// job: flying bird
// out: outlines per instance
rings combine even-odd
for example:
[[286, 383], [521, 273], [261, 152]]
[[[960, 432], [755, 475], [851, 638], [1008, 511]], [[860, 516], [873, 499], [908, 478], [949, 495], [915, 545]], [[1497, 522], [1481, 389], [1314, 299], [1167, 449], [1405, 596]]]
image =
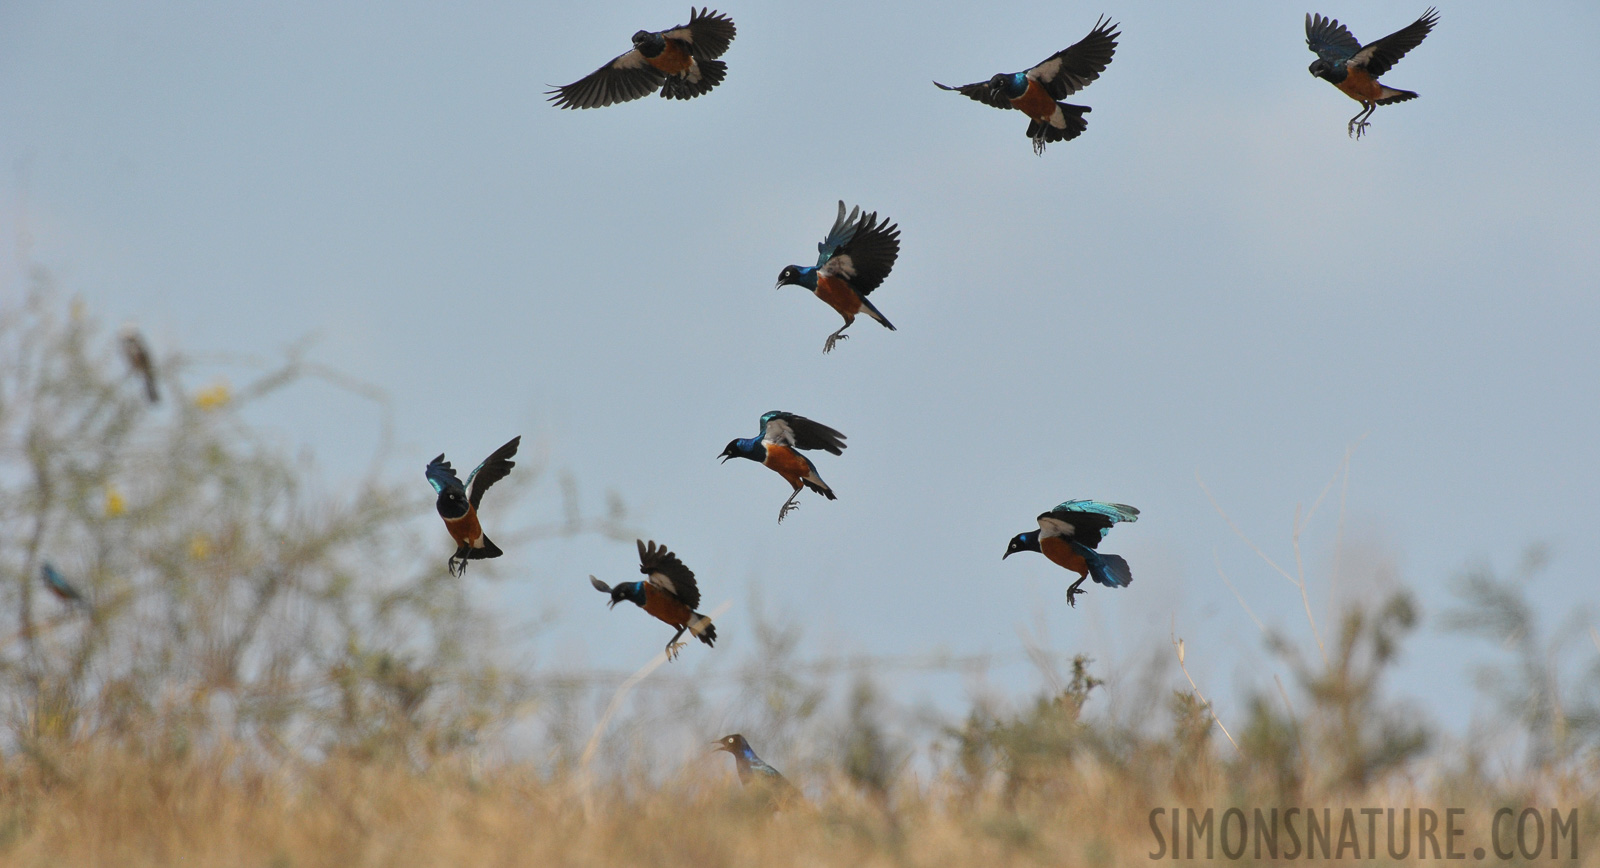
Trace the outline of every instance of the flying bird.
[[48, 561], [41, 564], [41, 578], [48, 589], [57, 597], [70, 605], [80, 606], [87, 610], [91, 608], [90, 604], [77, 588], [70, 584], [60, 572]]
[[633, 602], [652, 616], [678, 629], [666, 646], [665, 651], [668, 660], [674, 659], [686, 644], [677, 641], [687, 629], [708, 646], [714, 646], [716, 635], [715, 627], [710, 618], [694, 611], [701, 599], [694, 574], [674, 553], [652, 541], [647, 546], [644, 540], [636, 540], [640, 559], [640, 572], [647, 576], [647, 580], [622, 583], [612, 588], [591, 574], [591, 583], [598, 590], [611, 596], [608, 609], [625, 600]]
[[862, 311], [891, 331], [896, 329], [867, 298], [883, 281], [892, 269], [899, 252], [899, 227], [886, 219], [879, 223], [876, 211], [861, 215], [859, 207], [852, 208], [847, 217], [845, 204], [841, 199], [835, 223], [818, 247], [819, 257], [816, 266], [787, 265], [780, 273], [776, 288], [791, 285], [803, 286], [834, 308], [845, 319], [845, 324], [826, 339], [823, 352], [831, 352], [836, 342], [848, 338], [843, 333]]
[[761, 434], [756, 437], [733, 439], [720, 456], [723, 463], [736, 456], [761, 463], [777, 472], [793, 487], [793, 492], [780, 509], [779, 524], [791, 510], [799, 508], [796, 499], [804, 487], [808, 487], [830, 500], [837, 499], [833, 491], [819, 476], [813, 463], [798, 451], [822, 449], [838, 456], [846, 446], [845, 436], [836, 430], [798, 415], [781, 411], [770, 411], [761, 417]]
[[123, 327], [120, 338], [123, 354], [133, 372], [141, 376], [143, 380], [147, 397], [150, 403], [158, 403], [160, 398], [152, 356], [142, 336], [136, 327], [130, 324]]
[[1310, 73], [1331, 83], [1348, 96], [1362, 104], [1363, 109], [1347, 123], [1347, 134], [1359, 139], [1369, 125], [1367, 120], [1377, 106], [1406, 101], [1418, 97], [1417, 93], [1390, 87], [1379, 82], [1378, 78], [1389, 70], [1408, 52], [1419, 45], [1431, 31], [1439, 19], [1437, 9], [1430, 7], [1415, 22], [1366, 46], [1362, 46], [1345, 25], [1331, 18], [1307, 13], [1305, 20], [1307, 45], [1319, 58], [1308, 67]]
[[734, 757], [738, 776], [743, 787], [766, 791], [775, 810], [787, 805], [801, 798], [798, 789], [774, 768], [758, 757], [742, 734], [732, 734], [713, 742], [714, 750], [728, 752]]
[[717, 60], [728, 48], [736, 33], [734, 22], [722, 13], [692, 8], [689, 24], [658, 32], [639, 30], [632, 36], [633, 48], [577, 82], [548, 91], [551, 100], [558, 108], [589, 109], [639, 99], [658, 89], [663, 98], [687, 100], [703, 95], [722, 82], [726, 74], [727, 64]]
[[442, 453], [426, 467], [426, 477], [437, 493], [436, 508], [452, 538], [457, 542], [458, 548], [448, 562], [449, 571], [454, 577], [463, 575], [468, 560], [500, 557], [504, 553], [483, 533], [478, 516], [478, 508], [485, 492], [495, 483], [507, 476], [516, 463], [510, 460], [516, 453], [521, 440], [518, 435], [498, 449], [473, 470], [464, 485]]
[[1090, 107], [1059, 102], [1095, 81], [1111, 62], [1120, 35], [1115, 24], [1102, 17], [1086, 37], [1030, 69], [1021, 72], [996, 74], [987, 81], [953, 87], [934, 82], [941, 89], [958, 92], [972, 99], [1000, 109], [1016, 108], [1030, 117], [1027, 135], [1032, 141], [1034, 152], [1042, 156], [1046, 143], [1073, 140], [1088, 126], [1083, 115], [1091, 111]]
[[1098, 553], [1097, 547], [1110, 528], [1118, 522], [1135, 522], [1140, 510], [1128, 505], [1091, 500], [1069, 500], [1038, 516], [1039, 529], [1018, 534], [1010, 542], [1003, 559], [1019, 551], [1039, 551], [1053, 562], [1080, 575], [1067, 591], [1069, 605], [1075, 606], [1075, 596], [1086, 592], [1079, 588], [1091, 576], [1095, 582], [1110, 587], [1127, 587], [1133, 579], [1127, 561], [1118, 555]]

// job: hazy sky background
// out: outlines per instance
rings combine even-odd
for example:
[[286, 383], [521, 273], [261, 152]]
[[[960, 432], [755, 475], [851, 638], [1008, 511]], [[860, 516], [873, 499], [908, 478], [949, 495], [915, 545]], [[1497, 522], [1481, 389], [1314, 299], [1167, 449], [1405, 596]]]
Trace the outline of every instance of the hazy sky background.
[[[1384, 78], [1422, 98], [1377, 110], [1368, 139], [1348, 140], [1344, 123], [1360, 106], [1308, 73], [1302, 13], [1330, 12], [1368, 42], [1412, 22], [1424, 5], [1165, 4], [959, 3], [736, 2], [722, 7], [739, 25], [723, 86], [687, 104], [653, 97], [596, 111], [556, 111], [543, 96], [627, 49], [631, 32], [684, 23], [685, 5], [631, 0], [601, 4], [0, 3], [0, 213], [11, 242], [0, 246], [0, 304], [19, 297], [25, 254], [112, 325], [136, 319], [158, 348], [273, 356], [307, 334], [321, 338], [312, 357], [388, 390], [398, 433], [384, 473], [426, 490], [422, 466], [441, 450], [468, 467], [517, 432], [576, 477], [592, 512], [614, 488], [643, 532], [672, 546], [700, 576], [708, 609], [733, 599], [714, 652], [696, 644], [676, 666], [714, 671], [750, 648], [749, 601], [805, 628], [805, 653], [997, 653], [994, 682], [1021, 699], [1038, 686], [1017, 632], [1043, 628], [1058, 652], [1089, 651], [1113, 677], [1165, 643], [1174, 618], [1194, 672], [1228, 717], [1246, 684], [1271, 685], [1260, 634], [1217, 576], [1214, 557], [1264, 620], [1306, 638], [1298, 595], [1230, 532], [1196, 481], [1198, 473], [1245, 531], [1286, 566], [1295, 507], [1315, 499], [1353, 443], [1341, 595], [1412, 587], [1426, 617], [1395, 685], [1447, 724], [1474, 706], [1468, 669], [1487, 649], [1436, 628], [1453, 577], [1472, 565], [1510, 570], [1530, 543], [1549, 542], [1554, 560], [1530, 591], [1551, 621], [1596, 602], [1600, 479], [1600, 106], [1593, 55], [1600, 5], [1443, 2], [1437, 30]], [[608, 612], [585, 578], [635, 575], [633, 547], [588, 537], [507, 547], [498, 585], [468, 574], [515, 621], [551, 620], [527, 650], [537, 665], [634, 669], [671, 634], [637, 610]], [[934, 89], [1028, 67], [1085, 35], [1104, 11], [1125, 33], [1109, 71], [1073, 100], [1093, 106], [1087, 133], [1034, 157], [1022, 117]], [[899, 332], [862, 320], [830, 357], [819, 352], [838, 315], [799, 288], [771, 289], [785, 263], [809, 263], [841, 197], [900, 222], [903, 253], [874, 300]], [[1106, 540], [1134, 566], [1130, 590], [1093, 588], [1074, 611], [1062, 599], [1069, 575], [1036, 555], [1000, 561], [1008, 538], [1072, 496], [1126, 501], [1144, 512]], [[816, 461], [839, 501], [807, 495], [781, 528], [774, 519], [788, 487], [770, 470], [715, 457], [771, 408], [793, 410], [845, 431], [851, 448]], [[311, 384], [269, 406], [262, 419], [314, 453], [329, 491], [365, 472], [379, 432], [373, 407]], [[1326, 502], [1303, 540], [1314, 602], [1327, 625], [1337, 500]], [[486, 523], [497, 538], [557, 513], [545, 489], [510, 510], [489, 494]], [[954, 674], [894, 678], [900, 697], [959, 707], [967, 686]], [[415, 539], [443, 565], [452, 543], [432, 524]]]

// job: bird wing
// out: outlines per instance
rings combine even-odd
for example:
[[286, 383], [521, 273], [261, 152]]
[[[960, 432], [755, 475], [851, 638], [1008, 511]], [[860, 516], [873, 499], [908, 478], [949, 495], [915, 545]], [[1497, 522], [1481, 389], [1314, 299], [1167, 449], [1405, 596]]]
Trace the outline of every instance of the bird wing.
[[830, 427], [798, 415], [782, 411], [770, 411], [761, 417], [762, 434], [761, 439], [766, 443], [782, 444], [804, 450], [820, 449], [839, 456], [845, 447], [845, 435]]
[[441, 494], [452, 488], [464, 490], [464, 487], [449, 462], [445, 461], [444, 453], [442, 453], [429, 464], [425, 472], [428, 480], [436, 492]]
[[819, 257], [817, 263], [818, 268], [824, 267], [837, 251], [851, 240], [857, 229], [857, 219], [859, 215], [859, 207], [852, 208], [847, 216], [845, 203], [841, 199], [835, 222], [823, 240], [818, 243]]
[[679, 41], [686, 45], [693, 56], [699, 59], [714, 59], [725, 53], [736, 34], [736, 27], [731, 19], [719, 12], [702, 9], [696, 12], [692, 6], [690, 23], [659, 33], [662, 37]]
[[1120, 34], [1116, 29], [1117, 25], [1102, 17], [1088, 35], [1073, 45], [1059, 52], [1027, 71], [1027, 76], [1043, 85], [1053, 99], [1062, 99], [1085, 87], [1099, 77], [1112, 60]]
[[516, 463], [510, 460], [516, 453], [521, 440], [519, 434], [494, 452], [469, 474], [467, 484], [470, 489], [469, 501], [475, 510], [484, 494], [492, 485], [507, 476]]
[[1438, 21], [1438, 11], [1430, 6], [1419, 19], [1407, 26], [1360, 49], [1351, 60], [1351, 64], [1364, 67], [1371, 76], [1382, 76], [1408, 52], [1420, 44]]
[[[899, 227], [885, 219], [880, 222], [876, 212], [870, 212], [859, 216], [848, 230], [846, 238], [819, 267], [819, 272], [824, 275], [842, 277], [860, 295], [865, 297], [881, 284], [891, 270], [899, 252]], [[840, 215], [844, 214], [844, 203], [840, 202]]]
[[1346, 26], [1334, 19], [1317, 14], [1307, 13], [1305, 21], [1306, 36], [1308, 48], [1325, 60], [1337, 64], [1349, 61], [1361, 50], [1361, 45]]
[[691, 609], [699, 607], [700, 595], [694, 574], [679, 558], [664, 546], [658, 546], [653, 540], [647, 546], [644, 540], [636, 540], [640, 557], [640, 571], [648, 576], [648, 581], [653, 585], [675, 596]]
[[1128, 505], [1090, 500], [1069, 500], [1038, 516], [1041, 535], [1060, 537], [1077, 541], [1092, 548], [1096, 547], [1113, 525], [1120, 521], [1136, 521], [1140, 511]]
[[634, 49], [617, 57], [593, 73], [569, 85], [557, 87], [547, 92], [551, 100], [558, 108], [584, 109], [601, 107], [645, 97], [660, 87], [666, 80], [666, 74], [649, 64], [642, 53]]
[[1011, 108], [1010, 100], [1000, 93], [987, 81], [974, 83], [957, 87], [947, 86], [935, 81], [935, 85], [943, 90], [958, 92], [972, 99], [993, 107], [1003, 109]]

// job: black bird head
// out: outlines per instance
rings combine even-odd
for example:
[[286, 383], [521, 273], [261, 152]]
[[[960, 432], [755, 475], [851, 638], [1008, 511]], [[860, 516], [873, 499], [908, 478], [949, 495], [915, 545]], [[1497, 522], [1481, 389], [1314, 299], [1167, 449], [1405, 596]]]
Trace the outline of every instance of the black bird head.
[[661, 35], [649, 31], [639, 30], [632, 37], [633, 46], [647, 57], [654, 57], [660, 54], [664, 47], [665, 41]]
[[1344, 80], [1349, 73], [1342, 65], [1338, 66], [1326, 59], [1320, 57], [1308, 67], [1310, 74], [1336, 84]]
[[780, 273], [775, 288], [781, 288], [786, 285], [790, 285], [797, 284], [800, 279], [800, 268], [795, 265], [789, 265], [784, 267]]
[[745, 738], [742, 734], [731, 734], [720, 739], [713, 743], [714, 747], [714, 751], [723, 751], [736, 754], [748, 749], [748, 744]]
[[722, 464], [731, 458], [741, 456], [741, 451], [739, 445], [739, 440], [736, 438], [730, 442], [720, 456]]
[[1008, 74], [1001, 73], [995, 75], [990, 79], [989, 84], [994, 93], [999, 94], [1004, 92], [1012, 83], [1013, 77]]
[[592, 575], [590, 577], [592, 585], [601, 592], [609, 595], [611, 599], [608, 605], [608, 609], [613, 608], [618, 603], [628, 598], [624, 586], [620, 585], [614, 589]]
[[1010, 540], [1007, 550], [1001, 559], [1007, 558], [1011, 554], [1023, 551], [1040, 551], [1038, 536], [1039, 531], [1029, 531], [1017, 535]]
[[456, 519], [466, 515], [470, 506], [464, 489], [448, 488], [439, 493], [436, 502], [436, 508], [441, 517], [447, 519]]

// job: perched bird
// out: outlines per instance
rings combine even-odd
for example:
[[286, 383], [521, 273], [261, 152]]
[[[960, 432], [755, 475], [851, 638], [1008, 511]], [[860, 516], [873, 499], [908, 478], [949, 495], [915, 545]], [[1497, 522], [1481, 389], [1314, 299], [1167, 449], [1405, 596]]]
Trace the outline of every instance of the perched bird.
[[845, 436], [836, 430], [801, 416], [781, 411], [770, 411], [760, 418], [762, 433], [758, 437], [733, 439], [720, 456], [723, 463], [734, 457], [741, 457], [761, 463], [779, 473], [793, 488], [793, 492], [780, 509], [779, 522], [792, 510], [798, 508], [796, 500], [804, 485], [831, 500], [837, 499], [831, 488], [820, 478], [812, 462], [798, 451], [821, 449], [839, 456], [846, 447]]
[[142, 336], [136, 327], [130, 324], [123, 327], [120, 338], [122, 351], [132, 370], [143, 378], [146, 394], [150, 404], [158, 403], [160, 398], [157, 381], [151, 354]]
[[987, 81], [953, 88], [934, 81], [939, 88], [959, 93], [999, 109], [1016, 108], [1031, 117], [1027, 135], [1032, 140], [1034, 153], [1042, 155], [1046, 143], [1073, 140], [1087, 128], [1083, 116], [1092, 108], [1059, 102], [1097, 79], [1111, 61], [1120, 35], [1115, 24], [1102, 17], [1084, 39], [1023, 72], [997, 74]]
[[765, 790], [776, 810], [801, 798], [798, 789], [774, 768], [758, 757], [742, 734], [731, 734], [713, 743], [714, 750], [728, 752], [735, 758], [738, 777], [744, 787]]
[[1091, 576], [1095, 582], [1110, 587], [1126, 587], [1133, 581], [1127, 561], [1117, 555], [1100, 553], [1096, 550], [1104, 535], [1119, 521], [1133, 522], [1138, 518], [1139, 510], [1131, 506], [1092, 500], [1069, 500], [1038, 516], [1039, 530], [1021, 533], [1012, 538], [1003, 559], [1019, 551], [1039, 551], [1056, 564], [1080, 575], [1067, 591], [1069, 605], [1075, 606], [1075, 596], [1085, 592], [1079, 587]]
[[862, 311], [891, 331], [896, 329], [866, 297], [882, 283], [891, 270], [899, 252], [899, 227], [886, 220], [879, 222], [876, 212], [861, 214], [859, 207], [851, 209], [847, 218], [845, 204], [841, 199], [835, 222], [826, 237], [818, 244], [819, 258], [815, 267], [789, 265], [781, 270], [775, 289], [791, 284], [803, 286], [834, 308], [845, 319], [845, 324], [826, 339], [824, 353], [831, 352], [836, 342], [848, 338], [843, 333]]
[[442, 453], [426, 467], [426, 477], [437, 493], [436, 508], [452, 538], [458, 543], [458, 548], [448, 562], [449, 572], [455, 576], [463, 575], [468, 560], [500, 557], [503, 553], [482, 531], [477, 511], [484, 493], [495, 483], [507, 476], [516, 464], [510, 460], [516, 453], [521, 440], [519, 435], [500, 447], [470, 473], [466, 483], [462, 483]]
[[53, 565], [45, 561], [41, 566], [41, 578], [48, 589], [57, 597], [70, 605], [81, 606], [87, 610], [91, 608], [90, 603], [78, 590], [67, 581]]
[[591, 575], [591, 583], [597, 590], [610, 595], [609, 609], [624, 600], [631, 601], [659, 620], [678, 629], [664, 649], [668, 659], [674, 659], [686, 644], [677, 641], [686, 630], [690, 631], [704, 643], [713, 647], [716, 637], [715, 627], [709, 617], [694, 611], [699, 604], [700, 596], [694, 574], [674, 553], [652, 541], [647, 546], [644, 540], [636, 540], [640, 558], [640, 572], [648, 576], [646, 580], [623, 583], [612, 587]]
[[558, 108], [584, 109], [601, 107], [641, 98], [658, 89], [664, 98], [686, 100], [705, 94], [724, 80], [727, 64], [716, 59], [727, 50], [736, 33], [734, 21], [718, 12], [692, 8], [689, 24], [658, 32], [638, 31], [632, 36], [633, 48], [578, 82], [547, 91]]
[[1347, 134], [1359, 139], [1369, 124], [1367, 120], [1377, 106], [1406, 101], [1418, 97], [1417, 93], [1383, 85], [1377, 80], [1408, 52], [1420, 44], [1438, 21], [1438, 11], [1431, 6], [1414, 23], [1363, 47], [1344, 24], [1318, 14], [1307, 14], [1305, 20], [1307, 45], [1319, 58], [1308, 67], [1310, 73], [1331, 83], [1348, 96], [1362, 104], [1363, 109], [1347, 123]]

